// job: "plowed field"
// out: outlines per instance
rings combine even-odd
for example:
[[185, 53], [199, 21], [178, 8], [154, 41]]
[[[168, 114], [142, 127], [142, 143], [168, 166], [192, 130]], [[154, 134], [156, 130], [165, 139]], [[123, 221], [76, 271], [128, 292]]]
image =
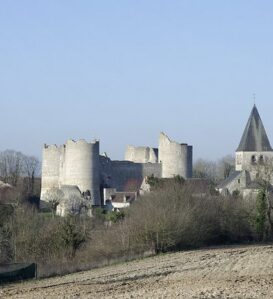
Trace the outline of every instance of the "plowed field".
[[28, 299], [57, 298], [184, 298], [273, 298], [273, 246], [268, 245], [264, 246], [250, 246], [230, 247], [181, 252], [161, 255], [145, 259], [63, 276], [2, 286], [0, 292], [0, 298], [24, 298]]

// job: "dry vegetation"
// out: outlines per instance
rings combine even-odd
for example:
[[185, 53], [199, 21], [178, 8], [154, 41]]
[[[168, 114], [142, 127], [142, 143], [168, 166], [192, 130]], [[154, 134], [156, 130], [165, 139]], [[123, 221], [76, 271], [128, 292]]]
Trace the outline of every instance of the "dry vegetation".
[[143, 255], [148, 252], [160, 253], [175, 250], [186, 249], [218, 244], [225, 244], [254, 241], [258, 238], [254, 225], [255, 215], [255, 205], [240, 198], [224, 198], [218, 195], [211, 195], [208, 189], [206, 194], [201, 193], [192, 186], [185, 184], [183, 180], [177, 179], [159, 185], [154, 191], [138, 200], [127, 210], [125, 215], [116, 213], [104, 214], [101, 210], [97, 210], [93, 218], [74, 216], [63, 218], [57, 217], [50, 213], [41, 213], [35, 208], [25, 205], [19, 205], [10, 215], [6, 213], [1, 218], [0, 226], [2, 239], [0, 243], [1, 247], [1, 262], [36, 262], [38, 266], [38, 275], [42, 277], [66, 273], [108, 264], [120, 260], [129, 260]]

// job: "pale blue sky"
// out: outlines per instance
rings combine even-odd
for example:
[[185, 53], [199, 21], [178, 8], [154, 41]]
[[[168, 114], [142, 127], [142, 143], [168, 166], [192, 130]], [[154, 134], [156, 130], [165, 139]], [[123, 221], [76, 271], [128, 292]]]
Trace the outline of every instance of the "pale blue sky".
[[0, 133], [0, 151], [9, 148], [40, 156], [43, 143], [63, 143], [69, 138], [77, 139], [82, 138], [90, 140], [97, 138], [101, 140], [101, 152], [106, 151], [113, 159], [122, 159], [126, 144], [157, 146], [159, 132], [163, 131], [175, 140], [193, 144], [195, 158], [216, 159], [233, 152], [237, 147], [253, 103], [252, 92], [257, 94], [257, 105], [270, 139], [273, 144], [273, 1], [229, 0], [184, 1], [180, 0], [161, 1], [157, 0], [96, 0], [61, 1], [55, 0], [40, 1], [34, 0], [0, 0], [0, 100], [1, 104]]

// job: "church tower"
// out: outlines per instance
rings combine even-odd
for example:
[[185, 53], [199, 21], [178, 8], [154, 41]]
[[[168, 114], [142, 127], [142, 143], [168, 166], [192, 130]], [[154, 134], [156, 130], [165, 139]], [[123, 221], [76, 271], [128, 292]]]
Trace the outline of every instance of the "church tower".
[[241, 171], [245, 170], [249, 171], [253, 180], [256, 172], [257, 166], [262, 164], [269, 159], [273, 159], [273, 151], [268, 138], [264, 127], [258, 111], [256, 105], [254, 105], [249, 118], [242, 137], [239, 146], [236, 151], [236, 171]]

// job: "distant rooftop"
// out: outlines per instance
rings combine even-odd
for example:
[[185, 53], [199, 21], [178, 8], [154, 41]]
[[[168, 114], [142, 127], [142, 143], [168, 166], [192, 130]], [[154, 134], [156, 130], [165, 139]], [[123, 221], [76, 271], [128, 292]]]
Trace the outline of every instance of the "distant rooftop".
[[254, 105], [249, 118], [242, 137], [238, 149], [237, 147], [237, 152], [242, 151], [272, 151], [272, 149], [268, 138], [264, 127], [258, 111], [256, 105]]

